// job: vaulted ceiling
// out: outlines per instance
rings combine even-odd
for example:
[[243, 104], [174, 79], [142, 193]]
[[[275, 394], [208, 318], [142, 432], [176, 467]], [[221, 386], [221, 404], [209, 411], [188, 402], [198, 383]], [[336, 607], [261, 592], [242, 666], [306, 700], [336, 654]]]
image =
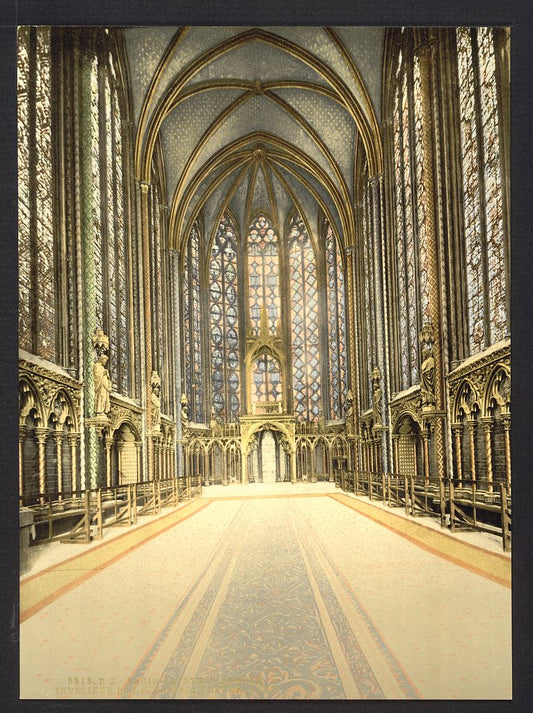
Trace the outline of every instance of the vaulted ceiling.
[[149, 182], [152, 156], [158, 145], [164, 164], [170, 220], [170, 242], [177, 248], [201, 211], [205, 226], [215, 228], [222, 213], [230, 208], [241, 230], [246, 230], [254, 214], [264, 211], [280, 230], [293, 208], [299, 212], [316, 237], [320, 212], [328, 218], [345, 244], [353, 241], [354, 174], [356, 137], [366, 154], [371, 174], [381, 171], [381, 151], [378, 127], [381, 99], [381, 76], [384, 28], [364, 27], [184, 27], [126, 28], [125, 32], [137, 129], [136, 176]]

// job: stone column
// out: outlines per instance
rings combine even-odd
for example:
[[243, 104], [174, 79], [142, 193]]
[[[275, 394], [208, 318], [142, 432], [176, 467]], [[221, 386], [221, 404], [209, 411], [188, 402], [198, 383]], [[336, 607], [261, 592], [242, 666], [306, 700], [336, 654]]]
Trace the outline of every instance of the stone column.
[[399, 434], [392, 435], [393, 451], [393, 471], [395, 475], [399, 474], [399, 438], [400, 438]]
[[71, 485], [71, 491], [78, 491], [78, 475], [77, 460], [78, 434], [69, 433], [67, 437], [68, 443], [70, 447], [71, 463], [71, 476], [72, 480]]
[[463, 426], [460, 422], [459, 424], [452, 424], [452, 429], [454, 436], [456, 456], [456, 462], [457, 478], [460, 484], [462, 480], [462, 436]]
[[511, 486], [511, 455], [510, 438], [510, 434], [511, 420], [509, 414], [502, 417], [504, 429], [505, 437], [505, 445], [506, 483], [508, 490]]
[[415, 479], [418, 477], [418, 473], [417, 450], [417, 436], [415, 435], [411, 435], [413, 450], [413, 476]]
[[492, 449], [492, 439], [493, 419], [489, 416], [481, 419], [485, 440], [486, 462], [486, 469], [488, 485], [488, 490], [492, 493], [493, 470]]
[[117, 485], [123, 485], [123, 473], [122, 454], [124, 446], [124, 441], [117, 440], [116, 444], [117, 454]]
[[113, 441], [113, 437], [109, 434], [103, 435], [105, 449], [106, 463], [106, 485], [108, 488], [111, 487], [111, 448]]
[[[43, 427], [36, 427], [34, 431], [35, 436], [38, 447], [38, 463], [39, 485], [39, 493], [44, 496], [46, 489], [46, 472], [45, 449], [46, 439], [48, 435], [48, 429]], [[44, 502], [44, 498], [40, 499]]]
[[137, 474], [136, 481], [139, 482], [144, 479], [142, 476], [142, 441], [135, 441], [136, 452], [137, 458]]
[[296, 461], [296, 451], [295, 447], [292, 447], [289, 452], [290, 458], [290, 480], [291, 484], [296, 484], [297, 480]]
[[23, 445], [26, 433], [26, 426], [20, 424], [19, 429], [19, 496], [22, 497], [24, 496], [24, 480], [23, 476], [24, 472], [23, 459]]
[[[438, 247], [437, 195], [434, 177], [437, 169], [436, 152], [433, 137], [433, 129], [435, 118], [433, 98], [434, 46], [432, 42], [428, 42], [421, 29], [418, 33], [422, 41], [415, 50], [415, 62], [417, 58], [420, 68], [422, 127], [421, 136], [416, 139], [421, 141], [423, 152], [423, 163], [425, 192], [423, 196], [425, 212], [425, 226], [429, 296], [429, 318], [434, 330], [433, 356], [435, 361], [435, 409], [439, 412], [444, 412], [444, 395], [441, 338], [441, 313]], [[437, 474], [440, 479], [445, 476], [445, 454], [444, 431], [442, 416], [438, 415], [435, 420], [435, 428], [434, 433]]]
[[[355, 275], [355, 245], [348, 245], [345, 250], [346, 262], [347, 325], [347, 329], [349, 336], [349, 370], [350, 380], [349, 385], [353, 394], [353, 430], [356, 435], [359, 431], [359, 387], [357, 370], [359, 345], [358, 344], [358, 331], [356, 293], [355, 286], [356, 282]], [[359, 472], [359, 454], [355, 453], [354, 474]]]
[[61, 500], [62, 496], [61, 494], [63, 489], [62, 466], [62, 455], [63, 431], [58, 429], [52, 432], [52, 436], [56, 447], [56, 456], [57, 478], [57, 489], [59, 494], [58, 499]]
[[379, 437], [381, 449], [381, 466], [380, 470], [386, 472], [390, 470], [390, 447], [388, 428], [389, 424], [389, 410], [388, 406], [389, 394], [388, 343], [388, 327], [387, 322], [385, 258], [383, 188], [383, 174], [378, 174], [369, 180], [372, 207], [373, 243], [373, 278], [375, 312], [377, 320], [377, 352], [376, 357], [380, 372], [384, 375], [380, 385], [382, 393], [381, 420], [383, 427]]
[[476, 479], [476, 469], [475, 446], [475, 433], [476, 421], [472, 419], [468, 419], [467, 421], [469, 436], [470, 452], [471, 474], [471, 478], [474, 482]]
[[[85, 407], [84, 417], [92, 417], [94, 413], [94, 377], [93, 373], [94, 349], [92, 338], [97, 326], [104, 327], [96, 324], [94, 240], [95, 236], [94, 217], [95, 206], [93, 198], [94, 192], [92, 169], [92, 147], [94, 142], [99, 142], [99, 135], [93, 136], [91, 116], [92, 110], [91, 70], [92, 58], [83, 48], [80, 52], [80, 75], [78, 103], [79, 109], [79, 184], [81, 252], [82, 308], [83, 351], [80, 356], [84, 387], [82, 402]], [[85, 443], [84, 454], [85, 470], [83, 474], [84, 486], [89, 489], [96, 487], [98, 475], [98, 435], [95, 426], [85, 426]]]
[[248, 459], [247, 448], [243, 442], [241, 458], [241, 480], [242, 484], [248, 484]]
[[149, 216], [150, 204], [150, 193], [151, 183], [140, 180], [141, 237], [142, 275], [144, 314], [144, 342], [145, 368], [143, 396], [145, 411], [145, 431], [147, 474], [147, 480], [154, 478], [154, 445], [151, 437], [152, 429], [152, 417], [150, 405], [152, 362], [152, 330], [151, 307], [151, 287], [150, 254], [151, 241]]
[[425, 428], [423, 435], [424, 459], [424, 474], [425, 482], [428, 483], [430, 477], [429, 466], [430, 462], [429, 451], [429, 443], [430, 435]]

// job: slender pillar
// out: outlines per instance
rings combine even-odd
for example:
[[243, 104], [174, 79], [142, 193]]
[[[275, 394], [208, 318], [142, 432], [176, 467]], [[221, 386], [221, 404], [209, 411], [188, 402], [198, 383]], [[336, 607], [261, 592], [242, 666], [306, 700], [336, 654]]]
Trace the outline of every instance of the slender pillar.
[[60, 494], [58, 499], [61, 500], [62, 498], [61, 494], [63, 490], [62, 463], [62, 453], [63, 435], [63, 431], [58, 429], [52, 432], [52, 436], [56, 447], [56, 457], [57, 479], [57, 489], [59, 494]]
[[413, 455], [413, 476], [415, 479], [418, 478], [418, 471], [417, 448], [417, 436], [412, 434], [411, 439], [412, 437]]
[[48, 433], [48, 429], [43, 427], [37, 427], [34, 431], [35, 436], [38, 447], [38, 463], [39, 485], [39, 493], [44, 496], [46, 489], [46, 476], [45, 453], [45, 446]]
[[26, 426], [22, 425], [19, 428], [19, 496], [22, 498], [24, 495], [24, 475], [23, 452], [23, 445], [26, 433]]
[[[137, 441], [135, 442], [137, 461], [137, 469], [136, 482], [140, 482], [145, 479], [142, 476], [142, 441]], [[120, 475], [120, 470], [119, 473]]]
[[[94, 214], [95, 210], [92, 165], [93, 158], [92, 151], [93, 145], [99, 142], [99, 135], [93, 135], [91, 115], [92, 111], [92, 96], [91, 81], [92, 55], [82, 50], [80, 54], [79, 111], [79, 190], [80, 212], [81, 269], [83, 330], [82, 372], [84, 379], [83, 400], [86, 418], [94, 416], [94, 377], [93, 373], [94, 353], [92, 338], [96, 327], [103, 328], [104, 325], [97, 325], [96, 320], [94, 243], [95, 237]], [[96, 487], [98, 475], [98, 435], [94, 426], [87, 426], [85, 432], [85, 446], [83, 450], [85, 458], [84, 486], [89, 489]]]
[[456, 466], [457, 478], [460, 484], [462, 480], [462, 437], [463, 425], [459, 423], [460, 424], [452, 424], [452, 430], [454, 435], [456, 458]]
[[385, 253], [384, 237], [383, 174], [378, 174], [369, 180], [372, 210], [373, 242], [373, 276], [375, 312], [377, 319], [376, 331], [377, 335], [377, 362], [382, 375], [381, 385], [382, 397], [381, 419], [384, 427], [379, 436], [381, 455], [378, 459], [376, 471], [388, 471], [389, 467], [388, 410], [389, 393], [388, 388], [388, 376], [389, 370], [385, 362], [388, 342], [387, 337], [386, 290], [386, 283], [384, 257]]
[[247, 450], [243, 445], [243, 450], [241, 458], [241, 480], [242, 484], [248, 484], [248, 457]]
[[399, 434], [395, 434], [392, 436], [393, 450], [393, 470], [395, 474], [399, 474], [399, 438], [400, 438]]
[[[359, 433], [359, 387], [357, 367], [358, 363], [358, 331], [356, 293], [355, 267], [355, 245], [348, 245], [345, 251], [346, 258], [347, 294], [347, 325], [349, 336], [349, 362], [350, 386], [353, 396], [353, 424], [354, 434]], [[355, 473], [359, 474], [359, 458], [357, 453], [355, 458], [354, 469]]]
[[470, 453], [471, 478], [474, 482], [476, 479], [476, 469], [475, 446], [475, 430], [476, 422], [472, 418], [467, 421], [469, 435]]
[[296, 449], [291, 447], [290, 454], [290, 481], [293, 485], [297, 482], [296, 463]]
[[426, 483], [428, 483], [430, 474], [429, 469], [430, 458], [429, 457], [429, 433], [425, 429], [423, 436], [424, 458], [424, 476]]
[[[422, 128], [420, 138], [423, 151], [424, 191], [423, 196], [425, 215], [424, 227], [425, 231], [425, 244], [427, 255], [427, 267], [429, 294], [429, 319], [433, 326], [435, 338], [433, 348], [433, 355], [435, 362], [435, 402], [437, 411], [444, 412], [444, 389], [442, 381], [441, 313], [438, 247], [437, 194], [435, 184], [435, 176], [437, 167], [436, 152], [433, 137], [434, 116], [433, 101], [434, 44], [424, 36], [424, 31], [419, 30], [422, 41], [415, 51], [415, 62], [418, 61], [421, 84], [421, 97]], [[441, 416], [436, 416], [434, 433], [437, 474], [440, 479], [445, 476], [445, 454], [443, 421]]]
[[67, 437], [68, 442], [70, 449], [71, 471], [71, 490], [76, 491], [81, 488], [78, 483], [78, 441], [79, 435], [75, 434], [69, 433]]
[[508, 489], [511, 487], [511, 458], [510, 435], [510, 431], [511, 423], [510, 416], [507, 415], [502, 418], [504, 428], [505, 440], [505, 462], [506, 466], [505, 470], [506, 474], [506, 485]]
[[489, 416], [481, 419], [484, 433], [486, 460], [486, 470], [488, 485], [488, 490], [492, 493], [493, 471], [492, 444], [492, 440], [493, 418]]
[[144, 319], [144, 331], [145, 343], [144, 347], [145, 361], [145, 380], [143, 392], [145, 411], [146, 434], [147, 480], [154, 478], [154, 444], [151, 436], [152, 430], [152, 417], [150, 405], [151, 378], [152, 366], [152, 337], [150, 259], [150, 247], [151, 243], [149, 214], [150, 206], [150, 183], [141, 180], [140, 185], [141, 219], [141, 227], [143, 282]]
[[106, 461], [106, 485], [108, 488], [112, 486], [111, 479], [112, 476], [111, 471], [111, 446], [113, 442], [113, 437], [109, 434], [103, 435], [104, 441]]

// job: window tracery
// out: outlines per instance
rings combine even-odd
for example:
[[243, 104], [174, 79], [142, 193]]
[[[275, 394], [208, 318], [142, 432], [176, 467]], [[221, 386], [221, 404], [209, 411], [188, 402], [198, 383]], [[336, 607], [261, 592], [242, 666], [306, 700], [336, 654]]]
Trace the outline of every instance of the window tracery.
[[500, 124], [497, 89], [494, 32], [490, 27], [460, 28], [456, 30], [462, 160], [464, 237], [466, 249], [466, 279], [469, 326], [468, 333], [470, 353], [473, 354], [505, 337], [508, 329], [508, 318], [506, 304], [506, 260], [504, 246], [503, 208], [500, 143]]
[[315, 421], [320, 415], [321, 409], [319, 314], [318, 279], [314, 250], [303, 221], [297, 214], [291, 219], [289, 227], [289, 252], [292, 362], [294, 413], [299, 420]]
[[248, 282], [249, 313], [252, 332], [259, 335], [261, 309], [264, 304], [266, 308], [269, 322], [269, 330], [271, 334], [275, 333], [277, 321], [280, 315], [280, 286], [279, 263], [279, 244], [278, 237], [267, 219], [264, 215], [260, 215], [250, 227], [247, 242]]
[[215, 413], [228, 423], [236, 420], [240, 413], [240, 381], [238, 296], [239, 296], [237, 258], [238, 249], [236, 236], [232, 221], [225, 214], [220, 223], [212, 246], [209, 267], [210, 319], [210, 339], [212, 402]]

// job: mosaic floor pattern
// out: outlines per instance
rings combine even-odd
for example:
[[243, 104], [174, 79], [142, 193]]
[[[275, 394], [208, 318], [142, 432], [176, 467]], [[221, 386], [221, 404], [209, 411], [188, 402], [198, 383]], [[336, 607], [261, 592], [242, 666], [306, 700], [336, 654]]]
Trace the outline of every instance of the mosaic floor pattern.
[[135, 696], [139, 683], [145, 689], [147, 681], [158, 681], [149, 694], [156, 698], [316, 698], [320, 699], [359, 698], [417, 698], [413, 688], [343, 583], [335, 577], [334, 569], [306, 521], [301, 517], [296, 500], [279, 500], [276, 508], [263, 501], [249, 501], [242, 504], [224, 539], [224, 547], [209, 566], [186, 601], [180, 605], [124, 691], [124, 697]]
[[205, 501], [202, 509], [133, 548], [125, 536], [122, 541], [130, 548], [119, 558], [107, 563], [105, 546], [100, 548], [102, 563], [93, 570], [85, 570], [87, 555], [67, 562], [65, 576], [72, 577], [78, 563], [80, 583], [54, 599], [53, 595], [21, 624], [21, 698], [238, 699], [346, 699], [507, 698], [511, 696], [510, 589], [404, 538], [332, 497], [289, 496]]

